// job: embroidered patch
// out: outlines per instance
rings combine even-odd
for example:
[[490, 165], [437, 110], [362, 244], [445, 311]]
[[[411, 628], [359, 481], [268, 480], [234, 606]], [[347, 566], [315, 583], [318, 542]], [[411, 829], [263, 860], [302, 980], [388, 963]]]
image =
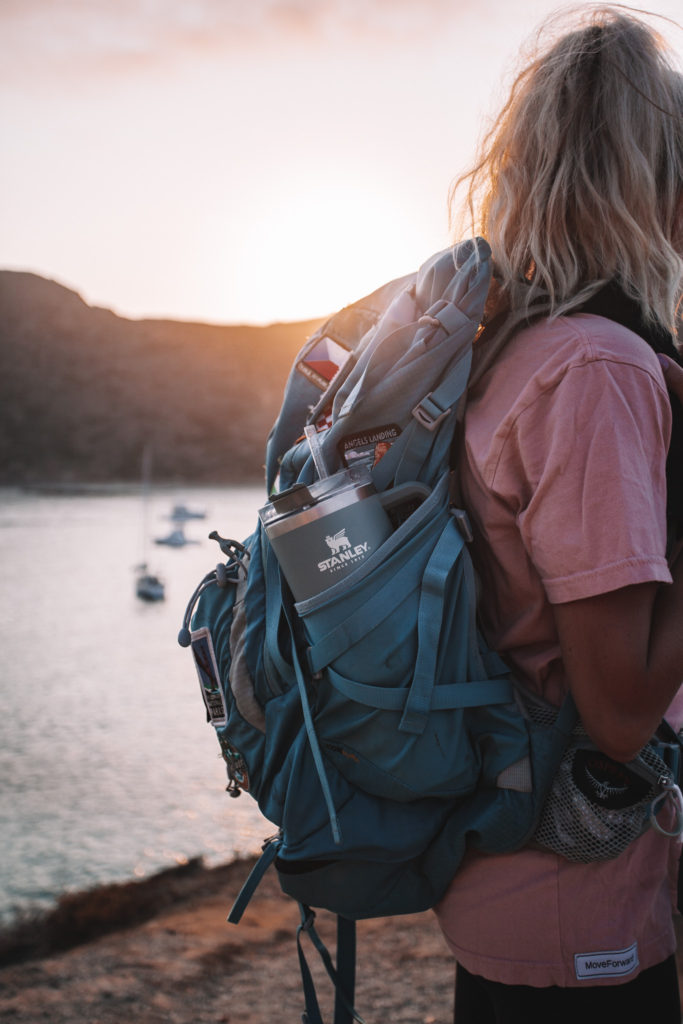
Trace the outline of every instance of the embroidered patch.
[[575, 955], [574, 959], [576, 976], [578, 980], [623, 976], [632, 973], [639, 965], [637, 942], [623, 950], [596, 952]]
[[203, 627], [191, 633], [191, 647], [199, 680], [200, 688], [207, 712], [207, 720], [216, 728], [223, 726], [227, 723], [227, 711], [211, 635], [207, 627]]
[[389, 424], [345, 436], [338, 442], [338, 450], [346, 467], [361, 465], [365, 465], [370, 469], [377, 464], [401, 433], [400, 428], [395, 424]]
[[325, 390], [350, 356], [351, 352], [337, 341], [325, 336], [318, 340], [302, 359], [296, 363], [296, 369], [321, 390]]

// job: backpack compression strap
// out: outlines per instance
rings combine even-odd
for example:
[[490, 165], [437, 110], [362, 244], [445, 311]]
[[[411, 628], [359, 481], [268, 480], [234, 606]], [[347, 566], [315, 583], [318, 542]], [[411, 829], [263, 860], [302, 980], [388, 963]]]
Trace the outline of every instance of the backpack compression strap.
[[297, 929], [297, 946], [306, 1007], [306, 1011], [302, 1018], [302, 1024], [323, 1024], [312, 976], [306, 960], [301, 940], [304, 933], [308, 935], [318, 953], [335, 988], [334, 1024], [366, 1024], [354, 1008], [356, 951], [356, 928], [355, 921], [337, 915], [337, 967], [333, 965], [332, 958], [314, 927], [315, 913], [307, 905], [300, 903], [301, 923]]
[[[457, 360], [450, 367], [440, 384], [418, 402], [412, 412], [413, 418], [387, 452], [372, 470], [373, 481], [380, 492], [393, 481], [418, 480], [431, 448], [435, 442], [435, 433], [447, 417], [456, 415], [458, 404], [466, 391], [470, 374], [472, 359], [471, 337], [472, 331], [470, 321], [465, 321], [464, 332], [467, 343]], [[450, 446], [455, 422], [442, 443], [444, 456]], [[441, 326], [444, 331], [448, 330], [449, 320]], [[457, 334], [453, 335], [454, 347], [458, 345]], [[457, 314], [462, 318], [462, 314], [456, 309]]]
[[[357, 682], [342, 676], [331, 668], [331, 663], [376, 627], [391, 607], [391, 594], [395, 589], [395, 580], [390, 580], [379, 594], [375, 594], [369, 608], [363, 605], [336, 628], [307, 649], [308, 667], [315, 674], [327, 667], [332, 684], [348, 698], [370, 707], [386, 710], [403, 710], [400, 731], [420, 734], [424, 730], [430, 710], [510, 703], [514, 700], [513, 689], [509, 676], [486, 678], [484, 667], [480, 666], [480, 680], [434, 686], [438, 638], [442, 622], [445, 591], [453, 568], [464, 573], [464, 585], [470, 588], [474, 586], [469, 560], [457, 557], [464, 542], [454, 519], [449, 518], [426, 567], [421, 585], [421, 594], [418, 618], [418, 654], [410, 688], [381, 687]], [[469, 636], [469, 650], [477, 651], [476, 637]], [[472, 620], [468, 625], [470, 632], [476, 628]]]
[[[364, 1024], [363, 1020], [353, 1007], [355, 993], [356, 931], [355, 921], [337, 915], [337, 967], [333, 965], [331, 957], [314, 926], [315, 914], [307, 905], [299, 903], [301, 922], [297, 929], [297, 945], [306, 1009], [302, 1019], [305, 1024], [323, 1024], [313, 980], [302, 945], [302, 937], [304, 933], [308, 935], [319, 955], [335, 988], [335, 1009], [334, 1024]], [[264, 843], [263, 853], [252, 869], [233, 904], [227, 919], [229, 923], [238, 924], [250, 900], [268, 868], [275, 861], [281, 845], [281, 839], [277, 837]]]
[[[270, 576], [268, 583], [272, 592], [281, 595], [281, 608], [288, 626], [291, 640], [291, 655], [297, 683], [305, 727], [315, 767], [320, 783], [330, 822], [334, 843], [339, 846], [342, 841], [341, 831], [322, 755], [313, 720], [304, 673], [298, 652], [293, 624], [285, 596], [282, 591], [282, 577], [275, 563], [275, 559], [271, 557], [268, 571]], [[268, 639], [275, 642], [275, 618], [273, 618]]]

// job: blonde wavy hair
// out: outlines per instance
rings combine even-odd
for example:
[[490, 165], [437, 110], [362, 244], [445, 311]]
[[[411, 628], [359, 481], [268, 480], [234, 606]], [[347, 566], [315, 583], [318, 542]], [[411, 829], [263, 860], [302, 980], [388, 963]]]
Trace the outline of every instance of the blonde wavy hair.
[[[541, 27], [535, 57], [517, 74], [507, 102], [481, 143], [475, 166], [456, 181], [450, 195], [452, 215], [464, 185], [466, 190], [459, 226], [469, 219], [471, 230], [489, 240], [497, 269], [499, 306], [528, 312], [531, 304], [553, 317], [572, 311], [609, 281], [616, 281], [639, 305], [645, 320], [675, 333], [683, 277], [683, 76], [677, 71], [661, 36], [626, 8], [588, 6], [571, 12], [573, 29], [558, 36], [557, 17]], [[554, 43], [541, 52], [540, 43], [550, 29]]]

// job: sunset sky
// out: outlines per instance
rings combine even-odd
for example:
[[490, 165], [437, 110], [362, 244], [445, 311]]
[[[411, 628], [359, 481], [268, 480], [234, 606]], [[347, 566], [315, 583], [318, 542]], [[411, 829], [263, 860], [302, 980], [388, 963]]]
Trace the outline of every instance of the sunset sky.
[[[485, 118], [495, 110], [530, 32], [558, 5], [547, 0], [0, 0], [0, 268], [32, 270], [78, 290], [90, 304], [108, 306], [123, 315], [256, 323], [320, 316], [366, 293], [390, 277], [405, 273], [448, 242], [447, 195], [451, 179], [470, 162]], [[680, 0], [658, 0], [651, 9], [673, 18], [680, 14]], [[683, 31], [662, 23], [660, 27], [681, 55]]]

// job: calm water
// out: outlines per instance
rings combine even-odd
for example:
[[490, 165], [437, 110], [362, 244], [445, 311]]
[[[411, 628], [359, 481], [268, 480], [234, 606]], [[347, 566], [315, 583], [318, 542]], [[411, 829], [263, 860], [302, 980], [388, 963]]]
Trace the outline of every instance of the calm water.
[[[187, 599], [197, 581], [221, 558], [217, 545], [206, 537], [211, 528], [240, 540], [250, 533], [264, 492], [255, 489], [156, 490], [148, 503], [146, 518], [138, 495], [50, 496], [0, 489], [0, 589], [2, 613], [0, 661], [0, 920], [7, 920], [18, 907], [50, 905], [60, 892], [146, 875], [200, 853], [212, 864], [259, 848], [262, 839], [274, 831], [248, 796], [232, 801], [224, 792], [225, 774], [213, 730], [206, 723], [190, 653], [179, 648], [175, 641]], [[186, 535], [202, 542], [179, 550], [148, 544], [147, 560], [166, 580], [166, 600], [149, 606], [135, 597], [133, 566], [143, 558], [145, 532], [152, 538], [168, 534], [172, 524], [165, 518], [176, 501], [207, 510], [207, 520], [187, 523]]]

